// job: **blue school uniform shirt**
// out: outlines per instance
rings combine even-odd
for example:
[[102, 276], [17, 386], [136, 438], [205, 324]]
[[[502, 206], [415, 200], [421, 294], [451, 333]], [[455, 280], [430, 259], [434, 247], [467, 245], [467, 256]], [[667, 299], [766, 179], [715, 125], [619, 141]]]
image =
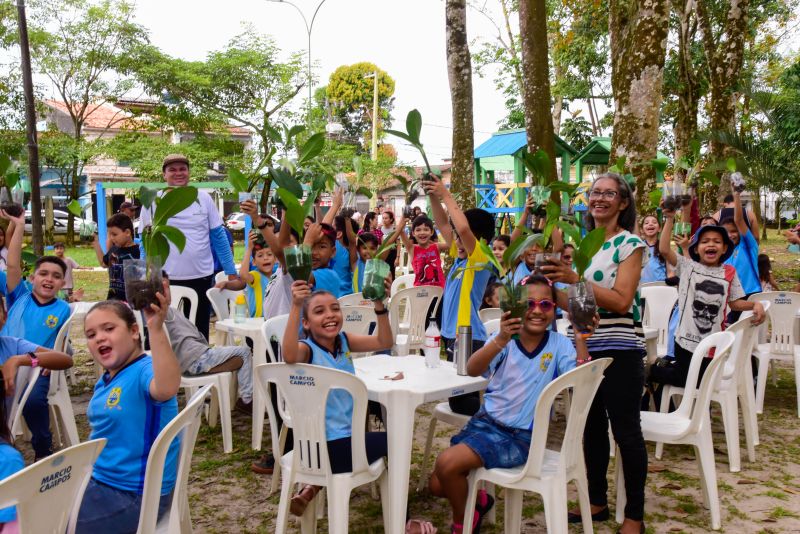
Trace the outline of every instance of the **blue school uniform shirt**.
[[750, 230], [745, 233], [740, 233], [740, 239], [739, 244], [735, 247], [732, 255], [725, 263], [733, 266], [739, 279], [746, 296], [754, 293], [761, 292], [762, 288], [758, 273], [757, 261], [758, 253], [758, 244]]
[[646, 283], [659, 281], [663, 281], [667, 278], [666, 266], [665, 262], [657, 258], [655, 254], [655, 245], [647, 245], [648, 251], [647, 249], [648, 257], [643, 267], [641, 274], [640, 283]]
[[490, 378], [484, 397], [484, 408], [489, 415], [502, 424], [514, 428], [528, 430], [532, 429], [534, 423], [533, 419], [537, 402], [543, 389], [551, 382], [576, 366], [576, 351], [572, 343], [566, 336], [548, 330], [537, 347], [531, 352], [526, 351], [520, 340], [511, 340], [491, 361], [487, 373]]
[[4, 364], [10, 357], [18, 355], [26, 354], [30, 352], [35, 352], [39, 347], [39, 346], [24, 339], [10, 336], [0, 336], [0, 365]]
[[[87, 409], [87, 417], [91, 426], [90, 439], [107, 438], [107, 444], [96, 460], [92, 476], [97, 481], [123, 491], [139, 494], [143, 491], [148, 454], [159, 433], [178, 413], [176, 396], [162, 403], [151, 399], [149, 388], [154, 375], [150, 355], [144, 354], [118, 371], [114, 377], [104, 374], [97, 383]], [[174, 488], [180, 443], [180, 438], [176, 438], [169, 447], [165, 464], [161, 495], [168, 494]]]
[[263, 303], [266, 296], [271, 274], [265, 274], [256, 269], [249, 272], [253, 278], [253, 282], [246, 285], [245, 290], [246, 297], [249, 307], [250, 317], [264, 317]]
[[59, 299], [54, 299], [47, 303], [42, 304], [37, 301], [32, 292], [25, 284], [21, 283], [8, 295], [8, 316], [5, 324], [0, 332], [0, 336], [8, 336], [22, 338], [43, 347], [53, 349], [59, 329], [70, 316], [71, 311], [68, 303]]
[[356, 293], [363, 291], [364, 279], [365, 262], [359, 256], [357, 260], [356, 269], [353, 274], [353, 292]]
[[337, 299], [344, 294], [349, 294], [347, 293], [342, 293], [341, 285], [341, 281], [338, 274], [332, 269], [328, 267], [321, 268], [313, 269], [313, 273], [315, 281], [314, 290], [326, 290], [333, 294]]
[[458, 325], [469, 325], [472, 329], [472, 341], [481, 341], [486, 339], [486, 331], [484, 325], [479, 316], [480, 307], [488, 282], [492, 275], [492, 271], [488, 269], [479, 270], [475, 269], [459, 270], [465, 267], [470, 267], [487, 262], [486, 256], [477, 245], [468, 258], [456, 258], [446, 278], [442, 301], [442, 326], [441, 335], [446, 338], [455, 339]]
[[523, 260], [517, 267], [513, 275], [513, 284], [518, 285], [521, 283], [522, 279], [530, 275], [532, 272], [531, 270]]
[[[329, 391], [326, 407], [326, 440], [330, 441], [350, 437], [352, 432], [351, 428], [353, 404], [352, 396], [347, 391], [339, 389]], [[311, 358], [309, 363], [349, 373], [355, 375], [355, 370], [350, 353], [346, 335], [340, 332], [339, 337], [341, 345], [336, 355], [319, 345], [310, 337], [300, 341], [308, 346], [311, 351]]]
[[353, 293], [352, 279], [353, 275], [350, 261], [349, 250], [345, 247], [337, 240], [335, 248], [336, 252], [330, 263], [329, 267], [333, 269], [339, 278], [339, 295], [341, 296]]
[[[6, 443], [0, 442], [0, 481], [16, 473], [24, 468], [24, 462], [22, 454], [12, 446]], [[14, 505], [0, 510], [0, 525], [16, 520], [16, 509]]]

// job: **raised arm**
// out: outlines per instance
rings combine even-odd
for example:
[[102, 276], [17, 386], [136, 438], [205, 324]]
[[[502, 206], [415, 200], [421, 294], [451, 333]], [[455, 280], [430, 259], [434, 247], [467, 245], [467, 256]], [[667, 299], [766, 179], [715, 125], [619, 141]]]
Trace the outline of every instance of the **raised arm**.
[[[431, 197], [435, 197], [444, 203], [453, 225], [465, 249], [468, 256], [472, 254], [477, 244], [477, 240], [471, 230], [467, 219], [462, 211], [453, 197], [444, 185], [442, 181], [438, 180], [427, 180], [423, 181], [423, 186]], [[445, 220], [444, 225], [449, 231], [449, 226]], [[432, 205], [439, 202], [432, 202]]]
[[659, 237], [659, 251], [667, 263], [672, 266], [676, 265], [678, 260], [677, 255], [671, 248], [671, 237], [674, 220], [674, 212], [670, 212], [664, 211], [664, 226]]
[[530, 210], [533, 205], [533, 200], [531, 196], [528, 196], [525, 207], [523, 211], [520, 215], [517, 223], [514, 228], [510, 237], [510, 242], [512, 242], [516, 239], [521, 235], [523, 230], [526, 226], [529, 215]]
[[[330, 208], [323, 218], [324, 219], [320, 222], [332, 225], [335, 217], [338, 213], [342, 206], [343, 202], [343, 189], [338, 187], [334, 194], [334, 197]], [[316, 222], [319, 222], [318, 218]]]
[[282, 353], [284, 362], [288, 364], [301, 363], [308, 363], [310, 355], [310, 348], [305, 344], [299, 342], [298, 334], [300, 327], [300, 318], [303, 303], [311, 294], [307, 281], [299, 280], [292, 283], [292, 304], [282, 342]]
[[734, 203], [734, 221], [740, 234], [744, 235], [749, 232], [749, 228], [748, 228], [741, 199], [741, 193], [737, 191], [733, 191]]
[[255, 232], [251, 231], [246, 249], [240, 265], [239, 276], [241, 280], [247, 284], [252, 284], [254, 280], [253, 276], [250, 273], [250, 259], [252, 256], [254, 242]]
[[176, 395], [180, 386], [181, 374], [180, 365], [170, 343], [164, 326], [164, 322], [169, 306], [167, 295], [169, 291], [168, 281], [164, 280], [164, 295], [160, 292], [156, 294], [159, 304], [151, 304], [149, 309], [143, 309], [147, 321], [153, 369], [153, 378], [150, 383], [149, 388], [150, 395], [155, 401], [162, 402], [167, 401]]
[[10, 221], [13, 228], [11, 239], [7, 242], [8, 250], [6, 276], [7, 274], [7, 289], [8, 293], [13, 292], [22, 280], [22, 272], [21, 255], [25, 221], [24, 213], [17, 217], [13, 217], [4, 211], [0, 210], [0, 216]]

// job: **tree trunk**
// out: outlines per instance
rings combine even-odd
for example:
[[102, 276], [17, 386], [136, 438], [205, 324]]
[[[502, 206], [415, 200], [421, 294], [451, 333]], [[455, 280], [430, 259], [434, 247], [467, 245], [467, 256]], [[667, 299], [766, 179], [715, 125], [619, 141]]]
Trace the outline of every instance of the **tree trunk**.
[[[561, 118], [563, 107], [563, 98], [559, 95], [554, 95], [552, 115], [554, 134], [559, 135], [560, 133]], [[554, 66], [554, 74], [556, 83], [564, 77], [564, 68], [556, 63]]]
[[473, 157], [474, 143], [472, 78], [472, 68], [467, 36], [466, 19], [466, 0], [446, 0], [446, 45], [449, 83], [451, 95], [453, 128], [452, 143], [451, 192], [460, 206], [465, 209], [475, 206], [474, 186], [474, 161]]
[[[656, 158], [659, 133], [659, 117], [662, 98], [663, 68], [665, 59], [668, 22], [667, 0], [634, 0], [630, 2], [619, 0], [609, 0], [609, 24], [612, 72], [612, 92], [615, 103], [615, 111], [610, 162], [621, 156], [626, 156], [628, 165], [644, 163]], [[642, 165], [636, 174], [637, 208], [642, 211], [649, 202], [647, 193], [655, 188], [655, 171], [648, 165]]]
[[[548, 154], [551, 162], [550, 181], [555, 180], [557, 175], [555, 165], [556, 160], [551, 102], [547, 32], [547, 16], [545, 0], [520, 0], [519, 11], [522, 58], [523, 84], [522, 98], [526, 123], [527, 144], [529, 153], [533, 153], [541, 148]], [[553, 199], [560, 201], [560, 195], [553, 193]]]
[[674, 156], [676, 162], [690, 154], [689, 142], [697, 137], [698, 127], [698, 107], [700, 96], [700, 88], [694, 68], [691, 48], [695, 38], [697, 26], [694, 14], [694, 0], [674, 0], [673, 7], [678, 19], [678, 38], [679, 42], [678, 53], [678, 75], [679, 79], [678, 100], [678, 111], [674, 126], [675, 146], [675, 152]]
[[[739, 78], [744, 58], [744, 47], [747, 31], [749, 0], [730, 0], [723, 30], [715, 32], [712, 27], [712, 20], [704, 0], [702, 0], [697, 2], [695, 7], [702, 36], [703, 47], [709, 71], [710, 91], [710, 130], [715, 131], [732, 130], [735, 124], [735, 111], [736, 97], [732, 90]], [[731, 191], [729, 180], [721, 180], [719, 188], [710, 184], [707, 189], [711, 195], [715, 193], [719, 202]], [[726, 147], [713, 139], [710, 143], [710, 152], [713, 160], [722, 160], [726, 154]]]

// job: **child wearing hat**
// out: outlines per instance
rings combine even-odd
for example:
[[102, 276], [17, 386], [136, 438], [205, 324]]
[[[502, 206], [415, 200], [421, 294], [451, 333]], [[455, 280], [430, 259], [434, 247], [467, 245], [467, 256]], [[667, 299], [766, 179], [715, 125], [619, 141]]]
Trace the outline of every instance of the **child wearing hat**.
[[[675, 335], [675, 361], [670, 365], [654, 365], [651, 369], [651, 380], [660, 384], [669, 384], [684, 387], [693, 352], [701, 340], [711, 334], [725, 329], [728, 310], [740, 311], [753, 310], [753, 324], [760, 324], [765, 319], [764, 310], [760, 303], [748, 302], [734, 267], [725, 263], [732, 253], [734, 245], [724, 227], [713, 225], [702, 226], [694, 235], [688, 247], [689, 259], [671, 249], [670, 243], [675, 213], [662, 207], [665, 219], [664, 227], [660, 237], [659, 250], [668, 265], [673, 266], [679, 279], [678, 294], [678, 308], [680, 312], [680, 320]], [[711, 360], [706, 358], [702, 364], [700, 377]], [[656, 394], [656, 402], [660, 397], [660, 387]]]

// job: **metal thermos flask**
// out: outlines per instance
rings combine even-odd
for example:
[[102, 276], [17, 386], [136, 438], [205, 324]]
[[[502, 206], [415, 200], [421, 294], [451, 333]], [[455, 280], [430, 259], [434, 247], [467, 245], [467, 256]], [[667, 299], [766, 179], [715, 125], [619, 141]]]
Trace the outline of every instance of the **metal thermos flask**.
[[457, 374], [463, 376], [467, 376], [467, 362], [472, 353], [472, 334], [470, 326], [459, 326], [457, 332], [455, 358]]

